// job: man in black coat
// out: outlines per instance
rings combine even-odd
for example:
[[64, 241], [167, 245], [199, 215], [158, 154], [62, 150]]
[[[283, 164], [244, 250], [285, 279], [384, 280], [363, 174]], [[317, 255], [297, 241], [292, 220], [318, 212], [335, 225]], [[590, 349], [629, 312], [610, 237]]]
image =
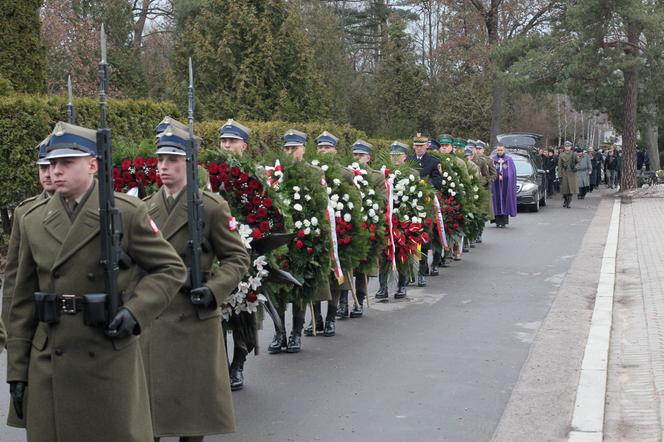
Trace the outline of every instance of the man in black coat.
[[[407, 158], [407, 160], [415, 163], [420, 172], [420, 178], [428, 181], [428, 183], [437, 189], [442, 189], [442, 174], [439, 160], [427, 153], [430, 141], [429, 138], [419, 133], [413, 138], [413, 149], [415, 153]], [[421, 287], [427, 286], [424, 277], [427, 273], [428, 267], [428, 258], [429, 244], [423, 244], [421, 250], [423, 258], [420, 261], [420, 265], [418, 275], [418, 286]]]

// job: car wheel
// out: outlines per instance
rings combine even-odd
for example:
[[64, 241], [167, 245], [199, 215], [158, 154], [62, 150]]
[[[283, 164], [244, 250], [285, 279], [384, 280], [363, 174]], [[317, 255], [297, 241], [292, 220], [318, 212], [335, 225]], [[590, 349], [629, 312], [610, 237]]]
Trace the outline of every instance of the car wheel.
[[536, 197], [535, 202], [531, 207], [531, 211], [534, 212], [539, 212], [540, 206], [540, 198], [539, 191]]
[[547, 191], [545, 188], [544, 193], [544, 195], [542, 199], [540, 201], [540, 205], [541, 207], [545, 207], [546, 205], [546, 201], [548, 197]]

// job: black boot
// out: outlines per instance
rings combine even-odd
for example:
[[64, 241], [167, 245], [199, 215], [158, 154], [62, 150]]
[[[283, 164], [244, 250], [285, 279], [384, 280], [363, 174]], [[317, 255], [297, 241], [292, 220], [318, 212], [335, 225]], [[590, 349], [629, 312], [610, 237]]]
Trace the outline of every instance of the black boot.
[[293, 318], [293, 327], [290, 335], [288, 339], [286, 353], [298, 353], [301, 349], [301, 335], [303, 324], [303, 318]]
[[334, 315], [331, 315], [331, 317], [326, 318], [326, 321], [324, 329], [323, 336], [327, 337], [331, 337], [335, 335], [336, 334], [335, 327], [335, 319]]
[[339, 300], [336, 312], [336, 318], [342, 319], [346, 319], [348, 316], [348, 290], [341, 290]]
[[387, 285], [383, 286], [381, 286], [375, 295], [376, 300], [387, 299], [389, 295], [388, 292]]
[[[322, 317], [320, 315], [316, 317], [316, 335], [319, 335], [323, 333], [324, 329], [324, 323]], [[309, 337], [314, 336], [315, 336], [313, 330], [313, 322], [310, 322], [304, 329], [304, 335]]]
[[285, 333], [276, 333], [274, 336], [272, 341], [268, 348], [268, 352], [272, 354], [278, 353], [282, 352], [282, 348], [287, 348], [287, 339]]
[[353, 318], [357, 318], [362, 316], [363, 314], [363, 306], [365, 298], [366, 298], [366, 294], [362, 292], [358, 292], [357, 294], [358, 302], [359, 305], [355, 306], [354, 307], [350, 313], [350, 317]]
[[243, 389], [243, 366], [244, 362], [235, 361], [231, 364], [230, 377], [230, 385], [232, 391], [237, 391]]
[[397, 291], [395, 294], [395, 299], [402, 299], [407, 297], [407, 293], [406, 284], [407, 276], [400, 274], [399, 274]]

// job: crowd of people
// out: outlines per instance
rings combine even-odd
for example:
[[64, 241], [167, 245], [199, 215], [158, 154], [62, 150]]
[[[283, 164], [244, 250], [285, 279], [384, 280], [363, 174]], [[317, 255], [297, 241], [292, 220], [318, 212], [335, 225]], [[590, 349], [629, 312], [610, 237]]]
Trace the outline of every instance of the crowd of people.
[[[444, 133], [434, 138], [417, 134], [410, 146], [395, 140], [388, 155], [375, 159], [373, 145], [361, 139], [352, 144], [352, 158], [337, 152], [338, 138], [323, 131], [310, 145], [307, 134], [292, 128], [283, 135], [283, 148], [259, 159], [249, 157], [250, 129], [231, 119], [220, 128], [220, 149], [212, 149], [204, 161], [206, 189], [200, 191], [203, 234], [200, 246], [201, 287], [192, 288], [188, 188], [201, 184], [188, 182], [186, 170], [191, 137], [185, 125], [167, 117], [158, 125], [154, 158], [125, 161], [115, 174], [116, 186], [125, 174], [146, 179], [145, 167], [156, 167], [158, 188], [142, 200], [116, 191], [115, 203], [122, 217], [122, 245], [118, 283], [122, 303], [119, 310], [109, 317], [103, 291], [104, 269], [100, 261], [97, 132], [61, 121], [39, 147], [38, 167], [42, 193], [21, 203], [15, 210], [3, 291], [3, 321], [7, 324], [8, 378], [12, 403], [7, 424], [27, 429], [28, 440], [105, 440], [146, 441], [174, 435], [182, 441], [200, 441], [206, 435], [235, 431], [232, 391], [243, 387], [246, 356], [257, 347], [257, 332], [264, 314], [269, 314], [276, 328], [268, 353], [298, 353], [302, 347], [301, 335], [334, 337], [337, 319], [361, 318], [368, 301], [368, 278], [378, 277], [377, 302], [390, 302], [388, 283], [391, 273], [398, 282], [394, 300], [406, 299], [409, 283], [422, 287], [444, 267], [481, 242], [486, 220], [504, 228], [516, 213], [514, 165], [500, 144], [489, 158], [483, 141], [463, 140]], [[233, 336], [232, 362], [228, 365], [225, 330]], [[290, 334], [286, 332], [286, 312], [292, 315]], [[311, 322], [305, 327], [305, 309], [311, 309]]]

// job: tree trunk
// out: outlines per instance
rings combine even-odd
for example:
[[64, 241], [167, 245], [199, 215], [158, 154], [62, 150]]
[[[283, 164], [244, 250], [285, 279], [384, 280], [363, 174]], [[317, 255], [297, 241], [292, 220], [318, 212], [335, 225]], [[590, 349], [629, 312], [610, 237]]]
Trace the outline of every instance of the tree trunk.
[[494, 145], [497, 143], [497, 136], [501, 131], [502, 103], [502, 86], [499, 80], [494, 76], [492, 88], [492, 97], [491, 120], [490, 132], [491, 140], [491, 144]]
[[654, 104], [648, 106], [647, 112], [649, 116], [648, 120], [645, 122], [644, 135], [644, 139], [650, 160], [650, 169], [655, 171], [660, 169], [660, 165], [658, 143], [658, 127], [656, 123], [657, 111], [657, 106]]
[[[629, 66], [623, 70], [624, 80], [624, 119], [623, 142], [623, 148], [621, 172], [621, 190], [628, 190], [636, 188], [637, 184], [636, 173], [637, 122], [638, 80], [638, 68], [636, 63], [633, 59]], [[627, 31], [628, 41], [634, 45], [638, 44], [638, 40], [639, 32], [635, 25], [629, 23]], [[628, 55], [628, 58], [634, 58], [634, 55]], [[633, 54], [630, 50], [629, 54]]]

